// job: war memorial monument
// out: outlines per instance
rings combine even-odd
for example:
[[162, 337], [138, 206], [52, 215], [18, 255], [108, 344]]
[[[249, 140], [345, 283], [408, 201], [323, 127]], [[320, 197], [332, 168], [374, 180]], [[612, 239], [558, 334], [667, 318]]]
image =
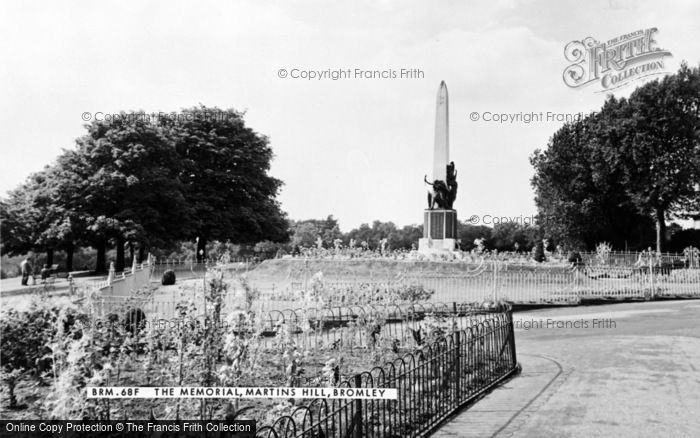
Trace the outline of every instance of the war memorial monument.
[[433, 156], [432, 180], [428, 180], [427, 175], [423, 178], [429, 189], [428, 196], [428, 207], [424, 212], [423, 236], [419, 241], [419, 252], [426, 255], [438, 255], [451, 254], [456, 250], [457, 228], [457, 213], [453, 206], [457, 192], [456, 171], [454, 163], [449, 160], [449, 103], [447, 85], [442, 81], [439, 87], [436, 104], [435, 138]]

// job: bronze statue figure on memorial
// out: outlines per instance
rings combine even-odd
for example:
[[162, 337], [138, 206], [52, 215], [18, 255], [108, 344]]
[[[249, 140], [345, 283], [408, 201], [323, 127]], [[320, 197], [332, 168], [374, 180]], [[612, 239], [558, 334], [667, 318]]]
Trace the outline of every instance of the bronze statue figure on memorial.
[[448, 208], [447, 205], [449, 197], [448, 188], [444, 181], [436, 180], [431, 184], [427, 179], [427, 174], [424, 177], [424, 182], [429, 185], [433, 189], [428, 192], [428, 208], [431, 210], [435, 208], [435, 204], [439, 208], [443, 209]]
[[456, 200], [457, 188], [458, 185], [456, 180], [457, 174], [454, 163], [452, 160], [447, 166], [446, 183], [448, 190], [449, 195], [447, 204], [450, 206], [446, 208], [452, 209], [454, 201]]
[[456, 196], [457, 189], [456, 174], [454, 162], [450, 162], [447, 166], [446, 181], [436, 180], [432, 183], [427, 180], [427, 175], [424, 176], [424, 182], [430, 186], [431, 186], [432, 190], [428, 192], [428, 209], [433, 210], [436, 206], [441, 209], [452, 209]]

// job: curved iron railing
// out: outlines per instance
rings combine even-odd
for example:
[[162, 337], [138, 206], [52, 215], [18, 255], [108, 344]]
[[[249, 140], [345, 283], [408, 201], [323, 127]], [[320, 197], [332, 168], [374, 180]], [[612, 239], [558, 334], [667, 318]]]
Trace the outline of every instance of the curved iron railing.
[[486, 391], [515, 372], [517, 365], [511, 308], [505, 308], [463, 330], [458, 330], [385, 365], [360, 373], [338, 385], [338, 387], [361, 388], [396, 388], [398, 393], [398, 400], [315, 399], [296, 409], [291, 415], [280, 417], [272, 425], [260, 428], [256, 435], [261, 438], [321, 437], [414, 437], [427, 435], [446, 418], [458, 409], [474, 400]]

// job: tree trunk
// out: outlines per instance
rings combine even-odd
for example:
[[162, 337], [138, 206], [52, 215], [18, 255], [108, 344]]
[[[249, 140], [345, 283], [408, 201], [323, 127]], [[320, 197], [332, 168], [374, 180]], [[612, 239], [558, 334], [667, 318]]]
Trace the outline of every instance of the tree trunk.
[[656, 250], [659, 254], [662, 252], [665, 242], [666, 227], [665, 220], [665, 211], [662, 209], [656, 209], [656, 229], [657, 233], [656, 240]]
[[74, 244], [73, 242], [72, 242], [73, 241], [69, 242], [66, 248], [66, 271], [70, 273], [73, 269]]
[[144, 263], [145, 261], [145, 254], [146, 248], [145, 244], [141, 243], [138, 248], [138, 263]]
[[95, 271], [98, 272], [107, 272], [106, 259], [106, 239], [102, 239], [97, 245], [97, 257]]
[[135, 254], [134, 242], [130, 242], [128, 243], [130, 255], [130, 265], [128, 266], [133, 266]]
[[116, 240], [116, 264], [115, 268], [116, 272], [123, 272], [125, 265], [125, 241], [123, 237], [119, 236]]
[[51, 247], [50, 249], [47, 249], [46, 254], [47, 258], [46, 259], [46, 263], [49, 267], [49, 268], [53, 265], [54, 255], [54, 251]]
[[205, 237], [199, 237], [197, 243], [196, 256], [197, 262], [204, 262], [206, 259], [206, 245], [207, 241]]

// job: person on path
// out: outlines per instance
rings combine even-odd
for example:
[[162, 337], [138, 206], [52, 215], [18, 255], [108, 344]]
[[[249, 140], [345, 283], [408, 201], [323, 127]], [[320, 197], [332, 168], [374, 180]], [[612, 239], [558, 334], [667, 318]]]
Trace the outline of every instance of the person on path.
[[51, 276], [52, 271], [49, 267], [49, 265], [45, 264], [41, 270], [40, 272], [41, 280], [43, 281], [47, 279]]
[[32, 266], [30, 262], [28, 257], [27, 256], [20, 264], [22, 278], [21, 283], [24, 287], [28, 285], [28, 279], [32, 272]]

